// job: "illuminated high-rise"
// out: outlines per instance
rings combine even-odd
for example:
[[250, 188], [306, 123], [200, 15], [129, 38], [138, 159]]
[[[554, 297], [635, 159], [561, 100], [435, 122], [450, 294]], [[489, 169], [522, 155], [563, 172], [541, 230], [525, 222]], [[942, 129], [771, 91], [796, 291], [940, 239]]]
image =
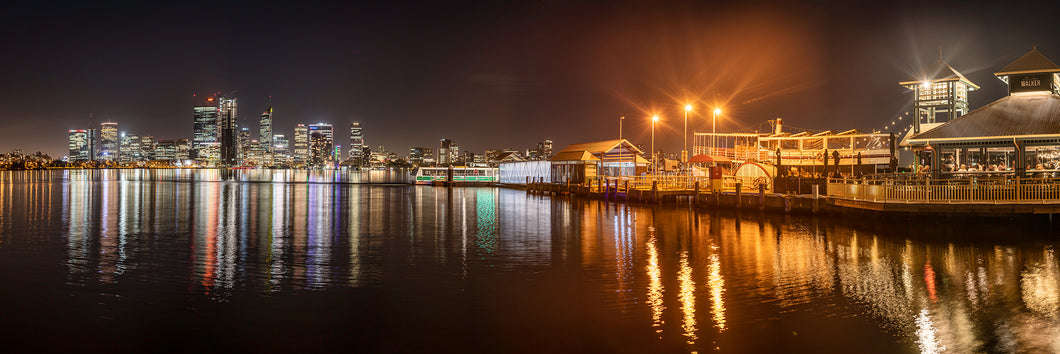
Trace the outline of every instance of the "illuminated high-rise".
[[69, 130], [68, 144], [69, 150], [68, 157], [70, 161], [81, 162], [91, 161], [93, 153], [92, 150], [92, 137], [89, 129], [79, 129], [75, 130]]
[[273, 136], [272, 142], [272, 156], [274, 165], [285, 165], [289, 163], [288, 158], [290, 153], [289, 142], [285, 135], [279, 134]]
[[121, 138], [120, 161], [124, 162], [141, 161], [143, 157], [141, 149], [141, 142], [140, 137], [134, 134], [130, 134], [122, 133]]
[[237, 137], [237, 164], [245, 164], [254, 149], [258, 144], [251, 137], [251, 131], [245, 127], [241, 127]]
[[309, 152], [309, 140], [308, 127], [304, 124], [297, 124], [294, 130], [293, 161], [293, 165], [304, 165], [308, 162]]
[[449, 139], [445, 138], [441, 139], [437, 157], [439, 166], [448, 166], [454, 163], [451, 153], [453, 142]]
[[118, 127], [116, 122], [106, 122], [101, 124], [100, 133], [100, 160], [105, 161], [115, 161], [119, 159], [120, 153], [120, 142], [118, 134]]
[[221, 98], [221, 104], [218, 117], [220, 134], [220, 155], [219, 166], [238, 166], [238, 151], [239, 149], [236, 124], [237, 122], [237, 102], [235, 98]]
[[326, 165], [333, 161], [333, 130], [332, 125], [324, 123], [319, 123], [315, 124], [311, 124], [308, 128], [310, 153], [309, 160], [309, 165], [320, 166]]
[[139, 141], [140, 145], [140, 152], [143, 160], [147, 161], [156, 160], [156, 147], [157, 139], [153, 136], [149, 135], [145, 135], [140, 137]]
[[364, 141], [363, 129], [360, 122], [353, 122], [350, 127], [350, 146], [348, 158], [356, 162], [362, 161], [362, 157]]
[[272, 120], [273, 108], [271, 104], [271, 96], [269, 102], [260, 117], [259, 124], [259, 142], [262, 147], [264, 152], [268, 154], [272, 153], [274, 147], [272, 143], [273, 132], [272, 127]]
[[218, 143], [219, 145], [218, 128], [219, 100], [213, 95], [207, 96], [196, 96], [196, 101], [194, 107], [194, 124], [193, 137], [191, 143], [191, 156], [196, 159], [207, 162], [216, 162], [218, 158]]

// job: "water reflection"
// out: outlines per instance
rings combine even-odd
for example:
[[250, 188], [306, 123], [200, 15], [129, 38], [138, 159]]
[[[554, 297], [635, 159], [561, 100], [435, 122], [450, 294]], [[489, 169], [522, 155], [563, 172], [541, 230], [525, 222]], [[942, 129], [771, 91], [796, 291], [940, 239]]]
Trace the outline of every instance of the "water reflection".
[[[850, 342], [866, 342], [885, 350], [933, 352], [1050, 352], [1060, 350], [1060, 265], [1052, 238], [1030, 235], [1027, 241], [1004, 239], [1006, 233], [976, 225], [948, 226], [953, 233], [976, 233], [992, 241], [938, 240], [932, 233], [909, 229], [853, 227], [836, 220], [755, 215], [739, 217], [700, 213], [683, 208], [625, 206], [612, 203], [527, 195], [524, 191], [492, 188], [446, 188], [348, 183], [349, 175], [283, 171], [223, 174], [217, 171], [160, 171], [116, 170], [0, 174], [0, 249], [5, 255], [36, 254], [55, 247], [54, 264], [70, 287], [92, 289], [92, 295], [173, 299], [179, 309], [189, 297], [224, 302], [261, 294], [317, 293], [340, 289], [386, 289], [388, 309], [401, 308], [401, 316], [439, 317], [496, 337], [531, 329], [544, 336], [554, 327], [620, 342], [631, 351], [659, 352], [725, 349], [746, 352], [775, 351], [798, 345], [821, 351], [851, 351]], [[4, 272], [12, 272], [14, 257], [0, 259]]]
[[658, 250], [656, 246], [655, 230], [654, 227], [649, 227], [649, 239], [647, 244], [648, 260], [648, 264], [646, 268], [649, 279], [648, 296], [648, 304], [651, 310], [652, 326], [656, 329], [656, 333], [662, 333], [663, 322], [662, 317], [665, 307], [663, 303], [663, 290]]
[[697, 337], [695, 302], [695, 283], [692, 279], [692, 270], [689, 264], [687, 251], [680, 254], [680, 269], [678, 277], [680, 283], [679, 292], [679, 299], [683, 316], [682, 323], [683, 334], [687, 339], [688, 344], [694, 345]]

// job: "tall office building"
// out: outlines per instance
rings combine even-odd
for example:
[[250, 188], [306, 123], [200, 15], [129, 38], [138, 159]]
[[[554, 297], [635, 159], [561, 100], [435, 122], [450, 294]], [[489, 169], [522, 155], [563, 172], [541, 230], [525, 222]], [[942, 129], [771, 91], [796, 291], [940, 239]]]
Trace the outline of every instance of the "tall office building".
[[220, 157], [219, 166], [238, 166], [238, 144], [237, 129], [236, 125], [237, 121], [237, 102], [235, 98], [221, 98], [221, 104], [218, 117], [220, 134]]
[[176, 159], [176, 150], [177, 148], [175, 140], [159, 140], [155, 145], [154, 152], [154, 156], [153, 160], [160, 160], [170, 162]]
[[120, 142], [118, 134], [118, 127], [116, 122], [106, 122], [101, 124], [100, 135], [100, 159], [104, 161], [115, 161], [119, 159], [120, 155]]
[[283, 165], [288, 164], [289, 151], [289, 142], [285, 135], [279, 134], [272, 137], [272, 156], [274, 165]]
[[258, 145], [256, 142], [251, 139], [251, 133], [249, 128], [243, 127], [239, 129], [237, 144], [238, 148], [237, 159], [237, 164], [247, 163], [245, 162], [250, 159], [250, 155], [254, 147]]
[[293, 165], [304, 165], [308, 162], [309, 152], [309, 140], [308, 127], [304, 124], [298, 124], [295, 128], [294, 132], [293, 161]]
[[433, 154], [434, 149], [429, 147], [412, 147], [410, 149], [409, 162], [415, 166], [419, 166], [430, 165], [434, 161]]
[[121, 136], [120, 161], [125, 162], [138, 161], [142, 161], [142, 155], [140, 139], [136, 134], [123, 134]]
[[361, 157], [363, 152], [364, 140], [363, 130], [360, 122], [352, 122], [350, 129], [350, 146], [348, 158], [356, 163], [362, 161]]
[[68, 159], [75, 162], [85, 162], [91, 160], [91, 150], [90, 135], [86, 129], [78, 129], [76, 130], [69, 130], [68, 145], [69, 148]]
[[273, 152], [274, 147], [272, 143], [273, 132], [272, 129], [272, 119], [273, 109], [271, 103], [271, 95], [263, 113], [261, 114], [259, 122], [259, 142], [262, 147], [264, 152], [268, 154]]
[[190, 159], [191, 144], [189, 139], [185, 138], [175, 139], [175, 159], [180, 160], [186, 160]]
[[366, 145], [362, 147], [361, 162], [360, 166], [364, 166], [366, 167], [371, 166], [371, 161], [372, 151], [370, 147]]
[[320, 123], [312, 124], [308, 127], [310, 153], [309, 164], [316, 166], [320, 166], [325, 165], [333, 161], [333, 129], [330, 124]]
[[156, 150], [157, 141], [155, 137], [149, 135], [145, 135], [140, 137], [140, 152], [142, 160], [149, 161], [156, 159]]
[[546, 160], [552, 157], [552, 140], [547, 139], [538, 143], [538, 151], [541, 156], [541, 159]]
[[440, 146], [438, 150], [438, 166], [448, 166], [455, 163], [455, 159], [454, 157], [456, 153], [453, 151], [454, 143], [449, 139], [443, 138], [440, 142]]
[[207, 96], [196, 96], [196, 101], [194, 107], [194, 124], [193, 137], [191, 143], [191, 157], [199, 160], [212, 162], [217, 160], [218, 136], [218, 128], [219, 100], [213, 95]]

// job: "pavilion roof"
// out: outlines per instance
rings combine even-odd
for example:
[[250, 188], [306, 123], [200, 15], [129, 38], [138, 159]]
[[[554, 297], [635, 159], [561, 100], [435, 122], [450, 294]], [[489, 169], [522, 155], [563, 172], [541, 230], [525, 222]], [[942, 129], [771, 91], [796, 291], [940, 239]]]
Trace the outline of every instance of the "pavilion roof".
[[726, 156], [709, 155], [699, 154], [701, 155], [696, 155], [692, 157], [687, 161], [690, 163], [710, 163], [715, 162], [730, 163], [733, 161]]
[[1047, 58], [1036, 49], [1034, 49], [994, 74], [996, 76], [1005, 76], [1014, 74], [1037, 73], [1047, 73], [1060, 72], [1060, 67]]
[[1041, 93], [1007, 96], [932, 129], [909, 138], [910, 143], [944, 140], [964, 140], [1008, 138], [1026, 136], [1060, 135], [1060, 95]]
[[588, 151], [584, 150], [577, 151], [562, 151], [558, 153], [548, 161], [600, 161], [600, 159], [596, 157]]
[[558, 152], [560, 153], [572, 151], [587, 151], [592, 154], [601, 154], [606, 153], [624, 144], [631, 151], [638, 154], [644, 153], [626, 139], [615, 139], [611, 140], [572, 144], [565, 147]]
[[980, 88], [943, 60], [940, 58], [926, 67], [919, 73], [915, 76], [911, 77], [909, 81], [900, 82], [900, 85], [919, 84], [925, 81], [931, 82], [944, 81], [958, 81], [967, 84], [971, 90]]

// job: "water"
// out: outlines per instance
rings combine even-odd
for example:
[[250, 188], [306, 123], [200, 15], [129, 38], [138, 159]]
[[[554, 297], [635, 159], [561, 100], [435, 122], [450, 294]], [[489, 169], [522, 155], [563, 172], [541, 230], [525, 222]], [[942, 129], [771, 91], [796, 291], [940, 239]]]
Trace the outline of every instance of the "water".
[[953, 226], [943, 221], [886, 222], [758, 215], [720, 215], [674, 207], [632, 207], [606, 202], [532, 196], [518, 190], [492, 188], [443, 188], [376, 183], [405, 181], [402, 172], [353, 172], [117, 170], [104, 171], [0, 172], [0, 330], [8, 347], [36, 350], [155, 351], [159, 348], [220, 351], [551, 352], [1060, 352], [1060, 278], [1053, 230], [1003, 221], [973, 221]]

